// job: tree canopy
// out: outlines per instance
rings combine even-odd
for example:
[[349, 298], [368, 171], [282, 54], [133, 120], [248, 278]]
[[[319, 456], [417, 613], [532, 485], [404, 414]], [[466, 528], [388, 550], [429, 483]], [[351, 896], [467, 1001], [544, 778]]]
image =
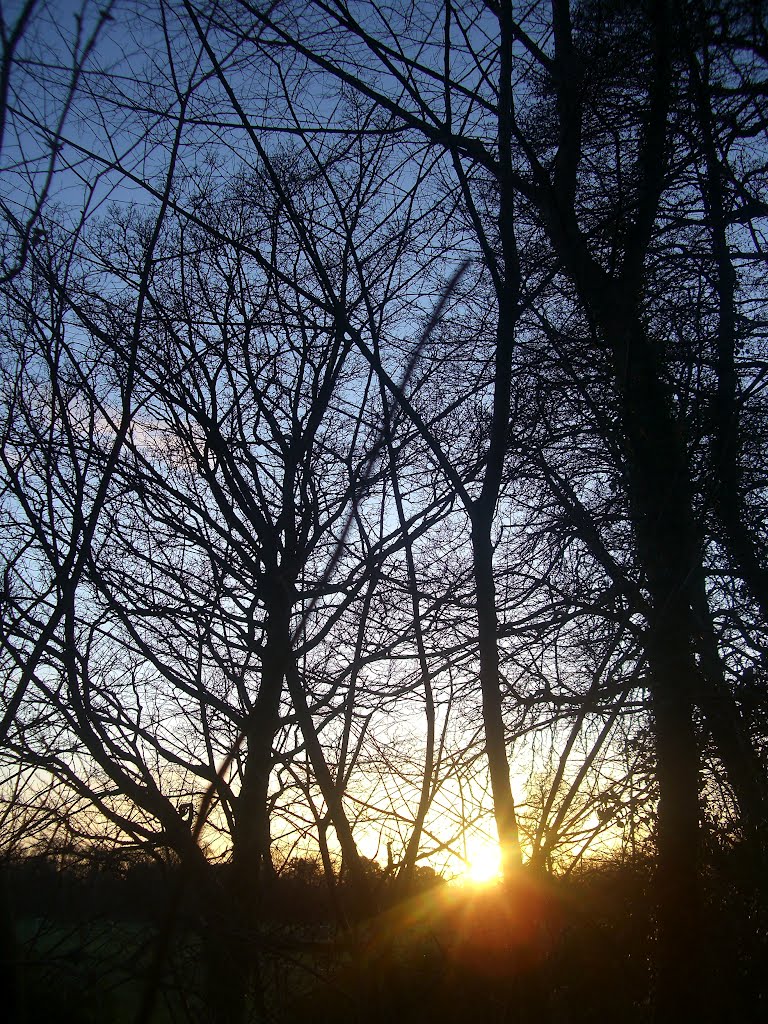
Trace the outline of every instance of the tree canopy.
[[766, 477], [768, 354], [765, 277], [768, 167], [768, 32], [760, 4], [678, 0], [437, 3], [145, 0], [73, 7], [28, 0], [2, 14], [0, 93], [2, 581], [0, 699], [6, 857], [46, 850], [139, 853], [180, 866], [206, 934], [211, 1004], [223, 1021], [243, 1020], [250, 993], [265, 993], [260, 932], [271, 885], [295, 862], [321, 864], [338, 920], [350, 926], [382, 909], [382, 892], [415, 893], [429, 868], [454, 876], [495, 846], [505, 882], [572, 874], [596, 859], [653, 864], [654, 1019], [707, 1020], [713, 919], [707, 886], [718, 857], [744, 865], [737, 883], [753, 917], [748, 961], [759, 975], [765, 939], [768, 546]]

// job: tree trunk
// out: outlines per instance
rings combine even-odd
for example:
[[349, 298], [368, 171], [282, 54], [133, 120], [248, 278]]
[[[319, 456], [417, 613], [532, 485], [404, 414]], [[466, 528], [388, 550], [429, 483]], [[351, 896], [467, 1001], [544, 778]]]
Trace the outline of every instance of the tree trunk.
[[658, 1021], [703, 1020], [702, 972], [699, 811], [699, 755], [692, 710], [700, 691], [700, 676], [693, 652], [696, 638], [691, 606], [691, 585], [701, 558], [690, 492], [690, 480], [683, 436], [674, 416], [659, 357], [634, 311], [617, 302], [602, 326], [613, 353], [615, 378], [620, 399], [628, 496], [639, 558], [651, 600], [651, 623], [647, 650], [655, 731], [659, 796], [657, 888], [658, 929], [656, 1017]]
[[16, 937], [15, 918], [8, 888], [7, 865], [0, 865], [0, 991], [3, 995], [3, 1001], [6, 1008], [7, 1019], [12, 1023], [23, 1019], [23, 1009], [21, 1005], [21, 995], [19, 983], [18, 952]]
[[490, 524], [485, 516], [476, 514], [472, 522], [472, 537], [476, 591], [481, 691], [486, 750], [494, 804], [495, 817], [502, 856], [502, 868], [505, 879], [509, 879], [521, 865], [521, 854], [515, 806], [510, 780], [504, 726], [499, 671], [498, 631], [493, 570], [493, 553], [490, 535]]
[[259, 966], [259, 934], [263, 889], [273, 875], [270, 846], [269, 783], [273, 761], [274, 738], [279, 726], [279, 709], [285, 673], [285, 652], [289, 643], [289, 607], [276, 600], [268, 613], [259, 690], [245, 729], [246, 758], [241, 789], [237, 799], [235, 822], [232, 837], [232, 862], [224, 902], [226, 918], [208, 939], [208, 961], [214, 987], [228, 990], [215, 995], [219, 1003], [215, 1010], [223, 1024], [238, 1024], [246, 1018], [249, 1001], [264, 1009]]
[[366, 877], [348, 817], [344, 808], [340, 781], [335, 781], [328, 766], [296, 666], [292, 663], [288, 666], [287, 681], [292, 702], [317, 782], [324, 799], [341, 848], [344, 868], [352, 899], [351, 917], [364, 917], [372, 908], [371, 887]]
[[705, 1003], [702, 999], [703, 956], [701, 904], [699, 881], [699, 822], [697, 745], [690, 703], [682, 694], [665, 692], [676, 656], [672, 650], [659, 650], [654, 660], [661, 672], [652, 694], [655, 731], [659, 795], [658, 814], [658, 859], [656, 872], [657, 934], [655, 1020], [659, 1022], [702, 1021]]

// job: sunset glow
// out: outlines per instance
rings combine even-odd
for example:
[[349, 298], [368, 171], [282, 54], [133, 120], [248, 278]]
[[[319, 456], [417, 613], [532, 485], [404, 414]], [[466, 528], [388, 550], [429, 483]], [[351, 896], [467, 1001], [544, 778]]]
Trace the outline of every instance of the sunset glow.
[[479, 848], [470, 854], [467, 866], [461, 877], [463, 881], [481, 885], [497, 881], [500, 877], [501, 866], [500, 861], [500, 852], [497, 846], [489, 844]]

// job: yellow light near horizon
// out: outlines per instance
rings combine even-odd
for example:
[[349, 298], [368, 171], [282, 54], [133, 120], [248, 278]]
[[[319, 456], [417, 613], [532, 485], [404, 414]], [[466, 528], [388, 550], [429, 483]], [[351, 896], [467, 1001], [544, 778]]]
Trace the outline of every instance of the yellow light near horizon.
[[479, 885], [491, 883], [499, 879], [501, 872], [500, 852], [498, 846], [489, 844], [478, 848], [469, 855], [469, 862], [462, 877], [467, 881]]

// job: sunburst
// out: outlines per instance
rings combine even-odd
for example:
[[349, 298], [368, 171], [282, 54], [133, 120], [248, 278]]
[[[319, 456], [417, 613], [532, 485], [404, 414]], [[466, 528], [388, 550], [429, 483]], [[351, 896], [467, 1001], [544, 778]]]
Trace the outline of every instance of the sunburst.
[[500, 878], [501, 870], [500, 852], [497, 845], [489, 844], [478, 847], [469, 853], [467, 865], [462, 877], [466, 881], [478, 885], [482, 885], [494, 883]]

